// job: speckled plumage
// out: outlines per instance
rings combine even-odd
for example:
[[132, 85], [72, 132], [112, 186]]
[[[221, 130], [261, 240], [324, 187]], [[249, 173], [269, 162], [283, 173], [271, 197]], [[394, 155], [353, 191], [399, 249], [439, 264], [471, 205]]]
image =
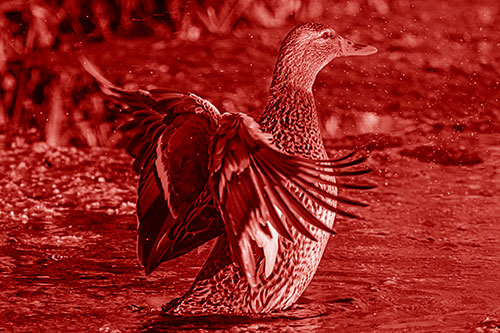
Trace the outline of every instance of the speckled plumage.
[[363, 174], [368, 170], [343, 171], [345, 167], [361, 164], [365, 158], [349, 160], [352, 155], [329, 161], [321, 137], [312, 89], [316, 74], [334, 58], [340, 55], [367, 55], [375, 52], [376, 48], [351, 42], [337, 35], [333, 29], [319, 23], [307, 23], [294, 28], [284, 40], [278, 56], [267, 105], [258, 123], [246, 115], [232, 112], [221, 113], [209, 102], [193, 94], [160, 89], [148, 91], [130, 91], [113, 86], [85, 57], [81, 59], [82, 65], [97, 81], [103, 92], [131, 109], [134, 118], [121, 129], [131, 136], [126, 150], [135, 158], [134, 168], [139, 174], [137, 210], [138, 220], [138, 258], [147, 275], [160, 264], [188, 252], [213, 238], [218, 237], [216, 244], [190, 289], [183, 297], [173, 300], [164, 306], [165, 312], [173, 314], [262, 313], [287, 309], [298, 299], [313, 278], [326, 246], [336, 214], [353, 217], [353, 215], [336, 207], [337, 202], [363, 206], [364, 204], [337, 195], [337, 188], [362, 189], [371, 187], [336, 182], [335, 177]]
[[[224, 235], [220, 237], [208, 260], [190, 289], [182, 298], [173, 301], [164, 308], [169, 313], [261, 313], [286, 309], [295, 303], [313, 278], [327, 244], [330, 235], [312, 226], [307, 226], [318, 241], [312, 240], [293, 229], [293, 243], [283, 239], [279, 241], [279, 253], [272, 275], [268, 278], [263, 277], [263, 265], [259, 266], [261, 283], [256, 289], [249, 288], [248, 284], [241, 274], [237, 264], [232, 261], [228, 242]], [[327, 155], [321, 136], [312, 88], [316, 75], [337, 53], [305, 48], [312, 37], [326, 32], [336, 34], [332, 29], [322, 24], [308, 23], [291, 30], [283, 42], [275, 69], [268, 102], [259, 122], [263, 131], [272, 134], [272, 143], [283, 152], [314, 159], [326, 159]], [[329, 227], [333, 227], [335, 214], [315, 205], [297, 190], [305, 205]], [[336, 196], [338, 190], [332, 186], [328, 186], [326, 190]]]

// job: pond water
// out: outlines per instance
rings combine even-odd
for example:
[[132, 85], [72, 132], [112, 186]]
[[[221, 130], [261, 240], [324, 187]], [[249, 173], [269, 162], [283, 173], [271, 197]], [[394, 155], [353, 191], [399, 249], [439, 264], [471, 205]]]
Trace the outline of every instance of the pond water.
[[[498, 135], [481, 134], [472, 149], [483, 158], [483, 162], [468, 166], [448, 166], [420, 161], [402, 154], [402, 147], [373, 150], [369, 162], [375, 171], [365, 179], [378, 185], [376, 189], [359, 195], [371, 205], [357, 212], [363, 218], [356, 220], [339, 218], [335, 227], [337, 234], [331, 239], [316, 276], [296, 306], [291, 310], [264, 316], [224, 316], [172, 317], [160, 315], [161, 304], [185, 292], [198, 271], [212, 244], [162, 266], [149, 276], [145, 277], [135, 257], [135, 176], [130, 170], [131, 159], [119, 149], [78, 150], [73, 148], [52, 150], [39, 143], [31, 145], [19, 140], [15, 148], [1, 152], [1, 173], [7, 175], [1, 182], [0, 282], [1, 286], [0, 327], [8, 331], [92, 331], [111, 332], [165, 330], [189, 331], [195, 329], [242, 331], [268, 330], [371, 331], [494, 331], [500, 329], [500, 226], [500, 178], [499, 174], [500, 142]], [[405, 150], [417, 151], [413, 145]]]

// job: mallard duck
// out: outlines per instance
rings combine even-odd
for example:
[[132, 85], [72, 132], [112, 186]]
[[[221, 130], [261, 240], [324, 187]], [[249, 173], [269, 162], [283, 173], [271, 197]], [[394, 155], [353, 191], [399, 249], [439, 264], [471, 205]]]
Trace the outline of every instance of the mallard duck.
[[377, 51], [375, 47], [355, 43], [341, 37], [330, 27], [317, 23], [306, 23], [292, 29], [282, 43], [272, 81], [268, 103], [258, 123], [247, 115], [228, 111], [222, 113], [208, 101], [194, 94], [160, 89], [129, 91], [114, 86], [86, 59], [80, 60], [87, 71], [95, 77], [102, 91], [133, 110], [133, 119], [121, 128], [131, 137], [127, 150], [135, 159], [133, 167], [140, 175], [137, 206], [138, 224], [137, 253], [147, 275], [160, 264], [184, 254], [218, 236], [216, 244], [188, 292], [183, 296], [164, 305], [164, 310], [169, 314], [262, 313], [284, 310], [293, 305], [313, 278], [330, 236], [336, 214], [354, 217], [348, 212], [337, 208], [336, 202], [358, 205], [364, 204], [339, 195], [337, 188], [359, 189], [370, 188], [337, 181], [336, 177], [358, 175], [370, 170], [351, 171], [342, 168], [361, 164], [366, 158], [356, 158], [351, 154], [336, 160], [329, 160], [321, 137], [312, 89], [317, 73], [334, 58], [342, 56], [369, 55]]

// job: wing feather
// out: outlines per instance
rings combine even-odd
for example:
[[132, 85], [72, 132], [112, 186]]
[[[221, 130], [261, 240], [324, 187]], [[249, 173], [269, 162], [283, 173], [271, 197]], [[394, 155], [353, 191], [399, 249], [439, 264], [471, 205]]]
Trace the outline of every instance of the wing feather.
[[[364, 174], [371, 170], [342, 170], [364, 163], [365, 157], [350, 160], [356, 152], [331, 160], [312, 160], [279, 152], [271, 143], [271, 136], [262, 132], [256, 122], [242, 114], [233, 113], [222, 116], [212, 104], [194, 94], [161, 89], [129, 91], [116, 87], [108, 80], [86, 58], [81, 58], [82, 65], [95, 78], [103, 92], [128, 108], [132, 113], [132, 119], [120, 128], [131, 137], [127, 150], [135, 159], [133, 167], [140, 175], [137, 206], [138, 218], [138, 255], [148, 274], [163, 261], [182, 255], [225, 231], [228, 237], [232, 254], [252, 288], [259, 283], [256, 265], [262, 265], [266, 278], [272, 273], [279, 247], [279, 239], [294, 241], [292, 229], [315, 241], [314, 228], [334, 234], [330, 226], [325, 224], [311, 207], [321, 207], [332, 213], [353, 217], [355, 216], [336, 207], [336, 201], [363, 207], [363, 203], [338, 195], [332, 188], [367, 189], [373, 186], [335, 182], [334, 178]], [[257, 261], [262, 253], [265, 261]], [[312, 205], [303, 205], [306, 198]]]
[[[234, 260], [238, 263], [251, 288], [258, 286], [259, 280], [255, 248], [263, 248], [265, 275], [271, 274], [275, 260], [275, 238], [279, 236], [289, 241], [294, 241], [289, 228], [293, 228], [311, 240], [317, 239], [308, 225], [330, 233], [335, 232], [320, 219], [312, 207], [315, 205], [331, 212], [351, 217], [355, 216], [336, 207], [333, 203], [340, 202], [364, 207], [363, 203], [337, 195], [336, 191], [324, 189], [338, 185], [332, 177], [362, 174], [369, 171], [364, 170], [344, 171], [339, 169], [360, 165], [366, 160], [362, 157], [346, 162], [353, 154], [334, 160], [310, 160], [297, 156], [288, 155], [277, 150], [270, 142], [270, 137], [262, 132], [251, 118], [242, 114], [226, 114], [219, 120], [219, 126], [211, 144], [210, 181], [216, 203], [224, 222]], [[340, 184], [346, 188], [371, 188], [371, 186]], [[312, 204], [305, 206], [304, 198], [308, 199]]]
[[185, 93], [159, 89], [130, 91], [117, 87], [104, 77], [89, 60], [81, 56], [80, 61], [89, 74], [93, 76], [104, 93], [125, 107], [131, 114], [131, 120], [119, 128], [130, 137], [127, 150], [135, 159], [133, 166], [134, 170], [139, 173], [139, 179], [137, 209], [138, 219], [138, 257], [148, 274], [160, 263], [183, 254], [221, 234], [224, 230], [220, 215], [215, 207], [213, 196], [208, 186], [209, 168], [208, 148], [220, 115], [219, 111], [207, 101], [191, 93]]

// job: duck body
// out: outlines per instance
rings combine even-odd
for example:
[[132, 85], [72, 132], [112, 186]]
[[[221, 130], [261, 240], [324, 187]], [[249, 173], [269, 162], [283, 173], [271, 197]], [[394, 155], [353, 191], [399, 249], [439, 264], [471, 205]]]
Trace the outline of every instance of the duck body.
[[360, 164], [364, 159], [349, 160], [350, 156], [336, 160], [329, 160], [321, 137], [312, 88], [317, 73], [334, 58], [341, 55], [367, 55], [376, 52], [375, 48], [345, 40], [324, 24], [307, 23], [294, 28], [283, 41], [275, 69], [268, 102], [258, 123], [242, 114], [227, 112], [222, 114], [207, 101], [193, 94], [162, 90], [131, 92], [115, 87], [88, 64], [83, 65], [97, 80], [103, 92], [134, 108], [134, 120], [124, 126], [124, 132], [133, 132], [128, 150], [135, 159], [134, 167], [140, 175], [138, 198], [138, 258], [148, 274], [162, 263], [190, 251], [209, 240], [218, 237], [216, 244], [193, 284], [184, 296], [173, 300], [164, 306], [165, 312], [172, 314], [261, 313], [287, 309], [295, 303], [313, 278], [331, 234], [336, 214], [352, 215], [335, 207], [338, 201], [356, 205], [362, 204], [338, 195], [338, 187], [363, 189], [368, 187], [337, 182], [335, 177], [363, 174], [368, 170], [343, 171], [345, 167]]
[[[247, 281], [241, 273], [238, 264], [232, 260], [228, 241], [225, 235], [221, 236], [190, 290], [182, 297], [173, 301], [164, 308], [168, 313], [264, 313], [288, 308], [295, 303], [313, 278], [327, 244], [330, 234], [315, 227], [309, 227], [309, 231], [315, 236], [316, 240], [312, 240], [296, 230], [291, 230], [294, 243], [283, 239], [279, 239], [278, 252], [272, 276], [265, 278], [263, 261], [258, 268], [260, 283], [257, 288], [250, 288]], [[317, 116], [312, 93], [292, 88], [290, 92], [279, 91], [271, 95], [265, 111], [258, 123], [263, 131], [272, 135], [272, 142], [281, 151], [291, 155], [297, 155], [313, 159], [326, 159], [327, 155], [320, 133]], [[303, 205], [312, 211], [329, 229], [334, 225], [335, 213], [316, 206], [309, 200], [301, 198]], [[327, 190], [336, 195], [338, 190], [330, 185]]]

